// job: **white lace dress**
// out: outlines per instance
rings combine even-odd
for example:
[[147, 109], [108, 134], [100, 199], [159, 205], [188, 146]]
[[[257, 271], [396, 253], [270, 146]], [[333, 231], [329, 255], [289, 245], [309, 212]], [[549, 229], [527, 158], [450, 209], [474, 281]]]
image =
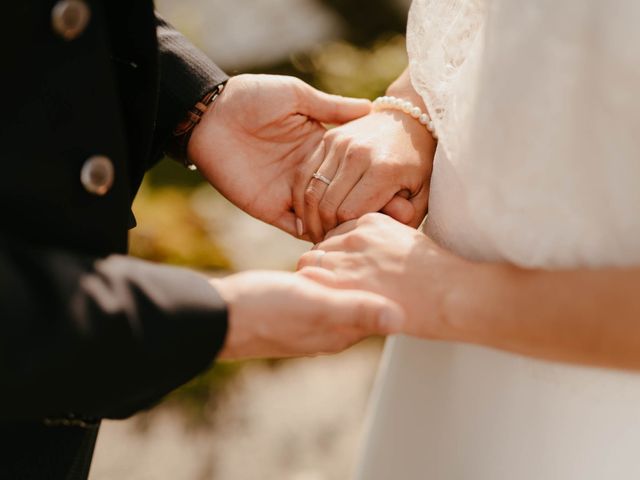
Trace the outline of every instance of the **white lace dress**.
[[[510, 262], [525, 267], [561, 268], [640, 265], [640, 1], [631, 0], [414, 0], [409, 20], [408, 43], [412, 81], [434, 115], [440, 141], [436, 155], [426, 232], [445, 246], [469, 258]], [[369, 417], [368, 433], [357, 474], [361, 480], [461, 480], [640, 479], [640, 375], [545, 362], [470, 345], [422, 341], [400, 337], [388, 342]]]

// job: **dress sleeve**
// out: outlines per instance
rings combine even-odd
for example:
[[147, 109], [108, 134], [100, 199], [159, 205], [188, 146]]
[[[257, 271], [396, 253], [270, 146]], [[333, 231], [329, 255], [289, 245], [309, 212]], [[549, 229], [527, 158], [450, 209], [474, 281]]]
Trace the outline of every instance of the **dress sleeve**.
[[476, 88], [480, 54], [483, 47], [484, 29], [490, 0], [414, 0], [410, 9], [407, 33], [407, 46], [411, 79], [414, 88], [422, 97], [434, 122], [440, 145], [449, 153], [456, 147], [456, 137], [455, 132], [462, 128], [461, 123], [468, 114]]

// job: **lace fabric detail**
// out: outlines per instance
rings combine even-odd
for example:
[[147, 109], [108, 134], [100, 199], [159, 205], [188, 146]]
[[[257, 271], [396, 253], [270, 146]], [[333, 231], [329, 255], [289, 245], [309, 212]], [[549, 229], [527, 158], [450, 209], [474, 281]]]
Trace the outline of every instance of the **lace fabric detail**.
[[483, 32], [489, 0], [414, 0], [410, 10], [407, 33], [407, 48], [409, 56], [411, 80], [415, 89], [424, 99], [435, 126], [442, 147], [450, 154], [459, 141], [452, 142], [451, 137], [456, 135], [456, 127], [469, 113], [472, 97], [475, 91], [479, 54], [483, 44]]
[[526, 267], [569, 268], [579, 266], [627, 266], [640, 264], [640, 217], [636, 212], [640, 199], [640, 145], [637, 128], [640, 123], [640, 30], [637, 26], [640, 4], [637, 0], [459, 0], [414, 0], [410, 15], [408, 42], [412, 83], [430, 108], [440, 141], [432, 179], [428, 232], [445, 232], [446, 238], [438, 239], [460, 253], [488, 260], [505, 261]]

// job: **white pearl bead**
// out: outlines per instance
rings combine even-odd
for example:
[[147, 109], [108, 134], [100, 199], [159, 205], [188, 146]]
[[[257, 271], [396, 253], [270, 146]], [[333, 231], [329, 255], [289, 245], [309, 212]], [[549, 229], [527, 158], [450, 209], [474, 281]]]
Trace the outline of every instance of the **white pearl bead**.
[[438, 138], [435, 132], [435, 128], [432, 120], [428, 113], [423, 113], [421, 109], [410, 102], [400, 98], [385, 95], [377, 98], [374, 100], [373, 105], [375, 110], [393, 109], [402, 111], [418, 121], [425, 126], [428, 131], [431, 132], [434, 138]]

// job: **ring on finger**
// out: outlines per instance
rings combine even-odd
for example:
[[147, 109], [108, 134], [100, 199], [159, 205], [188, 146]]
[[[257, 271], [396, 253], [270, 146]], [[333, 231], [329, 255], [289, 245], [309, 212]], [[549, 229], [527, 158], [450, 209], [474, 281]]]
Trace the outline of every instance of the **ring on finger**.
[[330, 185], [332, 180], [323, 175], [318, 172], [314, 172], [312, 176], [314, 180], [315, 179], [318, 180], [327, 185], [327, 186]]
[[321, 250], [317, 250], [316, 260], [315, 262], [315, 266], [319, 268], [323, 268], [322, 265], [322, 261], [325, 255], [326, 255], [326, 251]]

